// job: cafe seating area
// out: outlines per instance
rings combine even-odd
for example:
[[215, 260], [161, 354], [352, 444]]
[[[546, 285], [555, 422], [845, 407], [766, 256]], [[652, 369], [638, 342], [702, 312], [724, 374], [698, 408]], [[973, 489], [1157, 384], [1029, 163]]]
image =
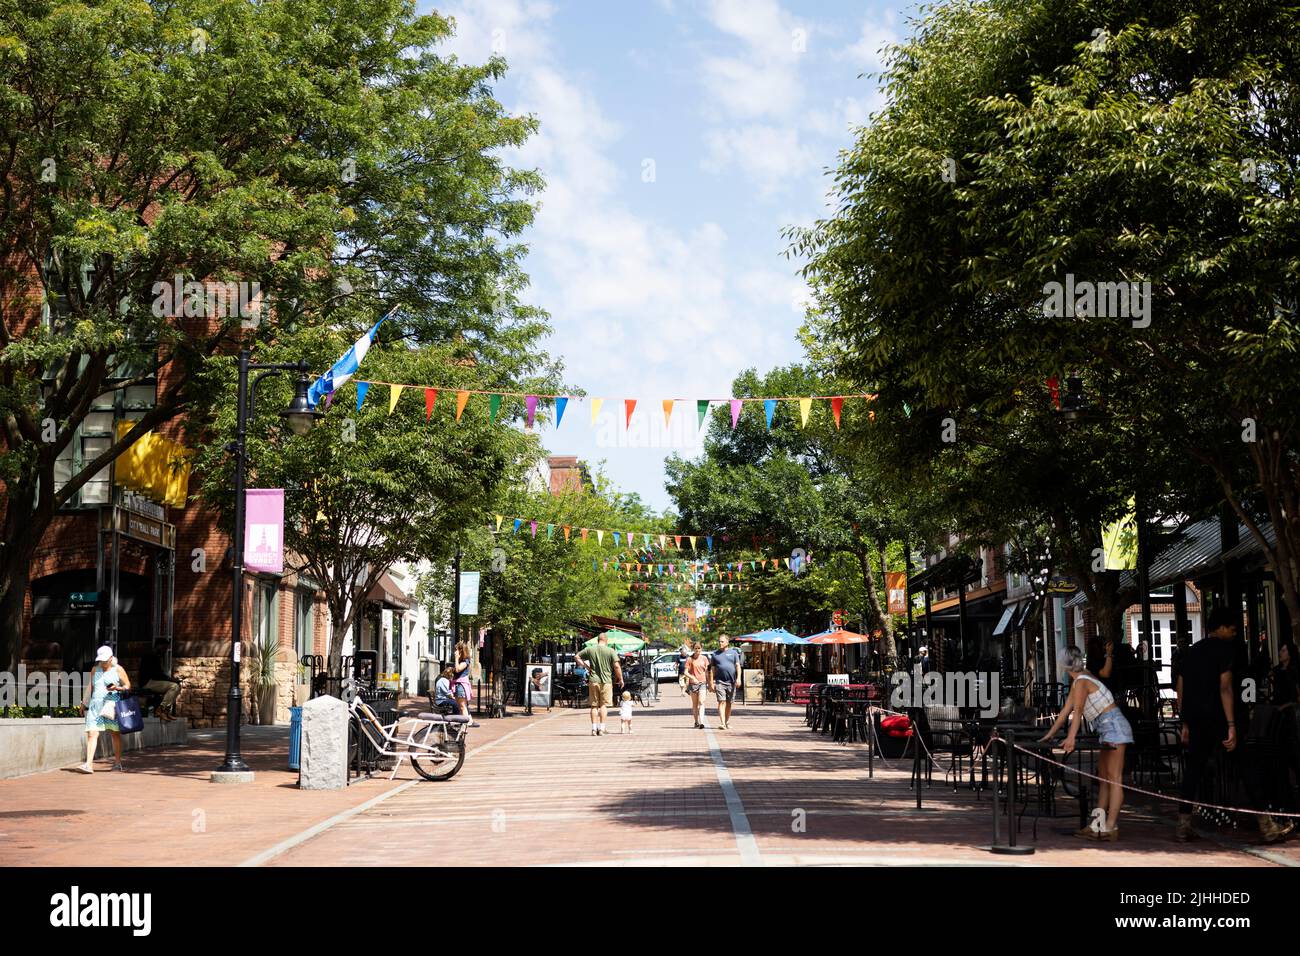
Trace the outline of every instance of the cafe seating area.
[[[1086, 826], [1095, 800], [1097, 782], [1085, 775], [1097, 775], [1100, 746], [1096, 736], [1084, 730], [1077, 735], [1073, 752], [1066, 756], [1061, 747], [1063, 732], [1050, 742], [1039, 742], [1065, 702], [1063, 688], [1055, 684], [1030, 687], [1029, 707], [1004, 698], [998, 713], [988, 717], [971, 708], [914, 706], [896, 709], [889, 706], [889, 685], [881, 678], [845, 684], [793, 680], [784, 689], [786, 701], [802, 705], [807, 731], [864, 751], [864, 768], [880, 761], [894, 769], [910, 769], [909, 790], [921, 805], [925, 792], [938, 785], [987, 805], [995, 787], [1003, 804], [1014, 793], [1012, 813], [1018, 828], [1027, 817], [1036, 835], [1040, 819], [1070, 818], [1069, 828]], [[1211, 781], [1202, 799], [1229, 806], [1282, 810], [1294, 808], [1287, 747], [1294, 747], [1294, 732], [1273, 709], [1260, 704], [1243, 743], [1233, 754], [1220, 753], [1210, 767]], [[1179, 721], [1153, 699], [1144, 711], [1126, 707], [1136, 740], [1126, 751], [1125, 784], [1169, 796], [1168, 800], [1129, 793], [1126, 803], [1149, 803], [1172, 816], [1184, 770]], [[1232, 823], [1251, 833], [1256, 825], [1250, 815], [1197, 810], [1205, 823]]]

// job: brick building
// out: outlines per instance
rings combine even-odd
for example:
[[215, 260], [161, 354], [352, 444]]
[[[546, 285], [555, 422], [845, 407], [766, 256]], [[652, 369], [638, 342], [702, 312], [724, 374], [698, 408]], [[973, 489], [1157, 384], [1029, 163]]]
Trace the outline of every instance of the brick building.
[[[126, 489], [118, 478], [122, 457], [88, 481], [54, 518], [31, 559], [29, 584], [24, 602], [22, 657], [30, 670], [85, 670], [98, 644], [110, 643], [133, 679], [137, 679], [139, 660], [156, 638], [171, 638], [170, 670], [185, 682], [178, 708], [196, 727], [223, 723], [229, 676], [231, 593], [230, 537], [218, 527], [216, 513], [194, 502], [195, 485], [183, 505], [169, 508], [153, 496]], [[298, 653], [324, 653], [328, 640], [328, 615], [315, 586], [288, 573], [282, 577], [245, 574], [244, 643], [274, 640], [279, 644], [277, 719], [285, 720], [293, 697]], [[179, 372], [168, 364], [154, 378], [110, 379], [55, 464], [56, 488], [110, 446], [120, 424], [142, 418]], [[40, 324], [57, 331], [66, 315], [46, 302], [33, 301], [28, 322], [17, 325], [20, 336]], [[186, 319], [177, 314], [175, 321], [199, 334], [215, 330], [219, 318]], [[154, 431], [180, 444], [185, 420], [176, 417]]]

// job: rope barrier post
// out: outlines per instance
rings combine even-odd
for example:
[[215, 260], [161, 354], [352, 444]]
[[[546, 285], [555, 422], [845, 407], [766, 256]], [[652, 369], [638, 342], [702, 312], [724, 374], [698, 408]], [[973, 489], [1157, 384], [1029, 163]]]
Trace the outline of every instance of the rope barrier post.
[[867, 741], [868, 747], [869, 779], [874, 779], [874, 752], [875, 748], [874, 705], [868, 703], [867, 708], [866, 717], [868, 728], [868, 737]]
[[922, 766], [921, 761], [921, 753], [922, 742], [918, 724], [913, 711], [909, 716], [914, 754], [913, 765], [913, 776], [916, 792], [916, 810], [922, 810], [921, 779]]
[[994, 756], [994, 776], [992, 792], [993, 836], [991, 847], [1001, 846], [999, 794], [1004, 761], [1002, 741], [995, 736], [990, 739], [990, 745], [997, 744], [997, 752]]
[[[1017, 797], [1018, 758], [1014, 732], [1009, 732], [1003, 740], [1003, 745], [1006, 751], [1006, 764], [1008, 776], [1008, 802], [1007, 806], [1008, 824], [1008, 844], [1002, 845], [997, 842], [999, 838], [997, 826], [997, 811], [995, 808], [995, 833], [994, 844], [988, 848], [991, 853], [999, 855], [1029, 855], [1035, 853], [1035, 848], [1031, 846], [1018, 846], [1017, 841], [1017, 830], [1015, 816]], [[997, 788], [995, 783], [995, 802]]]

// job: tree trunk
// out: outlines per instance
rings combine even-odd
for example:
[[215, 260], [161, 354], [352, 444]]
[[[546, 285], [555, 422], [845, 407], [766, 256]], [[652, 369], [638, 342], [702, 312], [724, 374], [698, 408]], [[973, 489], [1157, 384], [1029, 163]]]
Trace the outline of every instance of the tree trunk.
[[23, 612], [30, 565], [26, 554], [15, 548], [4, 548], [4, 561], [0, 566], [0, 627], [3, 631], [5, 643], [5, 670], [16, 675], [21, 656]]
[[31, 561], [37, 547], [49, 525], [49, 519], [34, 511], [32, 495], [10, 487], [11, 497], [7, 504], [4, 522], [5, 541], [0, 546], [0, 631], [4, 636], [4, 657], [5, 669], [16, 675], [22, 652], [23, 615], [26, 592], [29, 584]]
[[[868, 553], [864, 551], [857, 553], [862, 573], [864, 587], [866, 591], [868, 604], [870, 626], [884, 631], [887, 625], [880, 601], [876, 586], [875, 576], [871, 567]], [[892, 645], [892, 634], [890, 639]]]

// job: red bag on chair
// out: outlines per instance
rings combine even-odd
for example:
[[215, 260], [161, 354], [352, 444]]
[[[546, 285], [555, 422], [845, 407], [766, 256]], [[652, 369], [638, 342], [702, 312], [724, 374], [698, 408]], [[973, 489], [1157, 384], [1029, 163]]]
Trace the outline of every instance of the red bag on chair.
[[912, 733], [910, 720], [906, 715], [888, 715], [881, 718], [881, 728], [889, 737], [902, 738], [910, 737]]

